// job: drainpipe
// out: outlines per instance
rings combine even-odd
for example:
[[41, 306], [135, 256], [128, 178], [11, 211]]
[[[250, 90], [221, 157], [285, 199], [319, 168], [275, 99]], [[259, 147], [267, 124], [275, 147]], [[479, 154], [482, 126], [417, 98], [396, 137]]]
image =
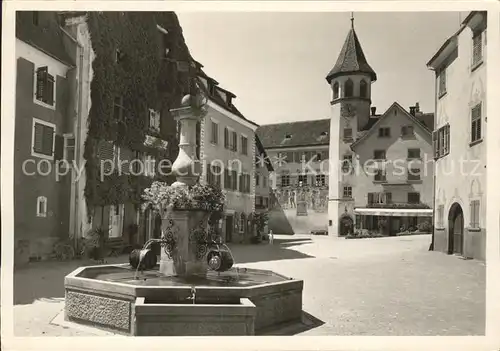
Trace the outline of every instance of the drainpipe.
[[[84, 51], [84, 46], [68, 32], [64, 28], [60, 27], [63, 33], [72, 41], [77, 45], [79, 56], [78, 75], [78, 99], [76, 128], [75, 141], [75, 165], [77, 169], [80, 169], [80, 138], [81, 130], [82, 108], [82, 99], [83, 94], [82, 90], [83, 82], [83, 73]], [[79, 189], [80, 179], [75, 177], [75, 181], [73, 185], [75, 197], [74, 215], [74, 247], [78, 248], [79, 230], [79, 216], [80, 212], [79, 199]]]

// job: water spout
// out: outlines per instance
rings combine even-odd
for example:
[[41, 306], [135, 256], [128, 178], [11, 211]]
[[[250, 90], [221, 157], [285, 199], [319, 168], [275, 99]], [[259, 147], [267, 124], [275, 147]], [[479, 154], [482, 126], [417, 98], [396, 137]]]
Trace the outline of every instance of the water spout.
[[192, 300], [192, 304], [195, 304], [196, 294], [196, 289], [193, 285], [191, 288], [191, 295], [185, 299], [190, 300]]

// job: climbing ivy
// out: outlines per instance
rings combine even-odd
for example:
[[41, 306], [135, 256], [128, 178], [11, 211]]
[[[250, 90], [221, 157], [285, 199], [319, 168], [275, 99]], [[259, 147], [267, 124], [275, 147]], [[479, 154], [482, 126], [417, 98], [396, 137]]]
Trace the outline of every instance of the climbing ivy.
[[[153, 179], [143, 176], [126, 175], [115, 173], [100, 179], [100, 161], [97, 156], [97, 148], [101, 140], [111, 141], [116, 145], [134, 151], [138, 151], [154, 156], [158, 160], [165, 158], [173, 160], [178, 153], [175, 124], [169, 110], [178, 106], [183, 95], [188, 90], [187, 75], [179, 71], [174, 60], [188, 60], [189, 55], [176, 14], [172, 12], [88, 12], [87, 19], [95, 58], [92, 64], [93, 74], [91, 85], [91, 107], [89, 112], [88, 135], [84, 146], [87, 180], [85, 188], [85, 197], [89, 207], [129, 202], [140, 203], [143, 190], [151, 185]], [[144, 146], [144, 141], [148, 132], [149, 107], [161, 111], [162, 131], [157, 136], [168, 142], [168, 150], [158, 149], [156, 145]], [[123, 112], [120, 118], [116, 118], [114, 112], [115, 98], [122, 98]], [[164, 47], [169, 47], [172, 61], [163, 59]], [[159, 177], [155, 180], [171, 182], [171, 177]], [[157, 24], [166, 29], [169, 34], [164, 34], [158, 29]]]

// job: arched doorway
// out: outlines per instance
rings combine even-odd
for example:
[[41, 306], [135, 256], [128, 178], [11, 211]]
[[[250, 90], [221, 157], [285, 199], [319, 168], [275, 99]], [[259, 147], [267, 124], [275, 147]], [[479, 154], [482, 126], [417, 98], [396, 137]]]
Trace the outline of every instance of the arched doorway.
[[464, 227], [463, 211], [461, 207], [458, 203], [454, 203], [451, 207], [449, 212], [448, 221], [449, 225], [448, 226], [448, 254], [463, 254]]
[[353, 220], [350, 216], [346, 215], [340, 218], [339, 225], [340, 236], [345, 236], [353, 232], [354, 224]]

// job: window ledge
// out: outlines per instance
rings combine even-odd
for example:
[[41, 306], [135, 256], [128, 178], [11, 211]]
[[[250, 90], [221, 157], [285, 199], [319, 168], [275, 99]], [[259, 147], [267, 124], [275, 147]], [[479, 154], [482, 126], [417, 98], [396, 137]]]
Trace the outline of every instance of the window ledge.
[[446, 229], [443, 227], [435, 227], [434, 230], [439, 231], [443, 231]]
[[447, 93], [447, 91], [445, 91], [443, 92], [438, 95], [438, 99], [440, 99], [446, 95]]
[[470, 232], [481, 232], [481, 228], [472, 228], [470, 227], [466, 229]]
[[401, 134], [400, 137], [402, 139], [415, 139], [415, 135], [414, 133], [412, 134], [407, 134], [405, 135]]
[[484, 62], [482, 58], [480, 61], [472, 65], [471, 69], [471, 73], [473, 72], [481, 66], [482, 66], [482, 65]]
[[51, 105], [39, 100], [35, 97], [34, 99], [34, 103], [38, 105], [52, 110], [56, 110], [56, 106], [54, 102], [54, 105]]
[[417, 157], [413, 158], [407, 158], [407, 161], [413, 161], [417, 160], [421, 161], [423, 159], [420, 157]]
[[472, 147], [479, 144], [483, 142], [483, 141], [482, 137], [481, 139], [479, 139], [475, 141], [469, 143], [469, 147]]
[[49, 156], [49, 155], [42, 154], [32, 151], [31, 156], [38, 158], [45, 159], [50, 161], [54, 161], [54, 156], [53, 154]]
[[387, 183], [387, 180], [373, 180], [373, 183], [382, 184], [383, 183]]
[[422, 179], [414, 180], [407, 179], [407, 182], [411, 184], [421, 184], [423, 182]]

